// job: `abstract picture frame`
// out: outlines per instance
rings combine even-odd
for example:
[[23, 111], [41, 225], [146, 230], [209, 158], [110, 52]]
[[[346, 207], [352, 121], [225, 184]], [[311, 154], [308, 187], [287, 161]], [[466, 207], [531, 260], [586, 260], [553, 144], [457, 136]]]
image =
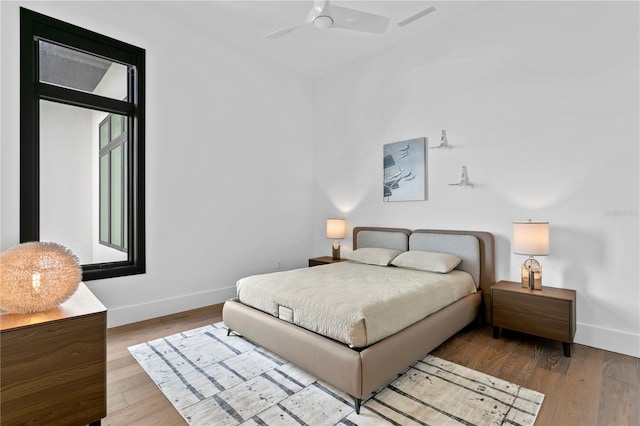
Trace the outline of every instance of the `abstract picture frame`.
[[422, 137], [386, 144], [383, 147], [383, 202], [407, 201], [422, 201], [427, 200], [427, 137]]

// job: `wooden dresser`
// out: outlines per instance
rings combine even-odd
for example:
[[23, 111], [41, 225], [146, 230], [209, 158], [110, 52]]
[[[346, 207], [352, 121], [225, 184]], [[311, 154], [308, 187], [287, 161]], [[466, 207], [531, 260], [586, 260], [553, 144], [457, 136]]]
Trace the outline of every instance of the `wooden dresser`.
[[58, 308], [44, 312], [29, 314], [0, 314], [0, 421], [2, 425], [32, 424], [99, 425], [102, 418], [106, 416], [106, 309], [82, 282], [75, 294]]

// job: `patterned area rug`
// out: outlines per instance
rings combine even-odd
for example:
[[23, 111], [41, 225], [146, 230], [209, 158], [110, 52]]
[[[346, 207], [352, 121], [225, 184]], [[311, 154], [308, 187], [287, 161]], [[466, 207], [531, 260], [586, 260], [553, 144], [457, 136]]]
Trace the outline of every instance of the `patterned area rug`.
[[476, 425], [530, 425], [534, 423], [544, 397], [542, 394], [429, 355], [419, 361], [363, 404], [360, 415], [356, 414], [351, 397], [314, 377], [274, 354], [235, 335], [227, 336], [227, 330], [223, 323], [218, 323], [130, 347], [129, 351], [189, 424], [196, 425], [313, 425], [432, 425], [453, 424]]

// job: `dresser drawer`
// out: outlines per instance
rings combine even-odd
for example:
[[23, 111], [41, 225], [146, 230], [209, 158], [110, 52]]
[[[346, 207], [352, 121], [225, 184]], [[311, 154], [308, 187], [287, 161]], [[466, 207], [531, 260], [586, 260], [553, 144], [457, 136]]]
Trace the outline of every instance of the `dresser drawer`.
[[58, 308], [31, 314], [0, 314], [0, 344], [2, 352], [0, 359], [0, 410], [2, 414], [0, 425], [25, 425], [29, 424], [50, 425], [84, 425], [96, 422], [106, 416], [106, 326], [107, 314], [106, 309], [84, 284], [80, 284], [78, 290]]

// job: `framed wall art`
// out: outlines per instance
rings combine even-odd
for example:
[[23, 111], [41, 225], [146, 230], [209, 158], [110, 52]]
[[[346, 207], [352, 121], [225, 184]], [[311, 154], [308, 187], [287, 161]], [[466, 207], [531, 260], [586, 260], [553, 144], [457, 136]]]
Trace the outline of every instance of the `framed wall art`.
[[426, 154], [427, 138], [424, 137], [386, 144], [383, 150], [383, 167], [384, 171], [383, 188], [383, 198], [384, 202], [407, 201], [421, 201], [427, 199], [427, 167]]

